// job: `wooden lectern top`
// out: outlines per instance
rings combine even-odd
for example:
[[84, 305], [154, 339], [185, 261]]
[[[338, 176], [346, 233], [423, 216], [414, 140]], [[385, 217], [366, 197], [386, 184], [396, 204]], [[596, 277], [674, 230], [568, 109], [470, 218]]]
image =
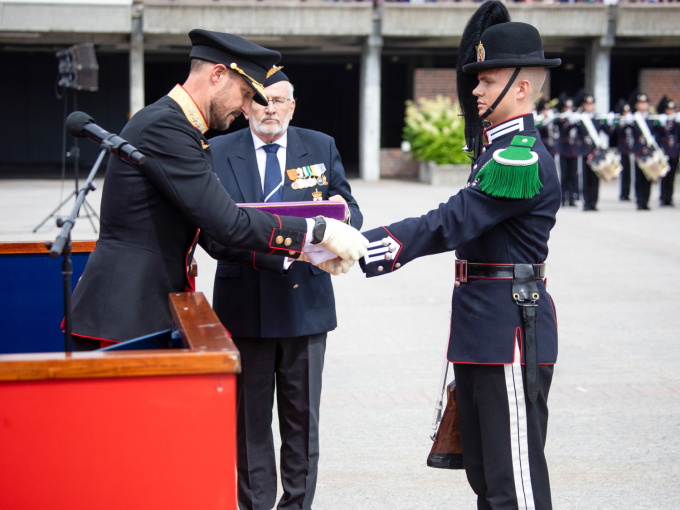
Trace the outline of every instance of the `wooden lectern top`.
[[199, 293], [174, 293], [169, 296], [170, 309], [177, 328], [182, 338], [185, 349], [121, 351], [101, 351], [61, 353], [9, 354], [0, 356], [0, 381], [11, 381], [94, 378], [225, 373], [239, 373], [241, 369], [239, 352], [203, 294]]

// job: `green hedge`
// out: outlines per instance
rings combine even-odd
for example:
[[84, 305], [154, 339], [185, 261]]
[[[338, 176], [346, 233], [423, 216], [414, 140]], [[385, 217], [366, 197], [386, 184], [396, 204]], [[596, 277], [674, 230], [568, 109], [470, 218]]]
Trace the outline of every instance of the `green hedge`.
[[437, 96], [435, 100], [420, 99], [417, 105], [412, 101], [406, 101], [406, 107], [405, 126], [403, 132], [403, 139], [410, 143], [410, 149], [415, 160], [424, 161], [432, 161], [438, 164], [466, 164], [471, 161], [462, 149], [465, 145], [463, 118], [458, 116], [460, 112], [458, 105], [453, 105], [448, 97]]

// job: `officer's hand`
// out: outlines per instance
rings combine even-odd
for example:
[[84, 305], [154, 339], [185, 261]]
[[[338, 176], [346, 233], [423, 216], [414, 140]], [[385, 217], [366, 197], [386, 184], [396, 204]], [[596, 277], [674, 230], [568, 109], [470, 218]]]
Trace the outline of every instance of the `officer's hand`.
[[348, 273], [350, 269], [355, 263], [354, 261], [347, 261], [337, 257], [336, 258], [326, 261], [322, 263], [317, 266], [330, 274], [335, 276]]
[[325, 234], [323, 240], [320, 244], [335, 253], [344, 260], [349, 261], [356, 261], [362, 258], [366, 254], [369, 241], [357, 230], [337, 220], [329, 218], [325, 218], [326, 224]]
[[345, 204], [345, 221], [347, 221], [347, 219], [350, 213], [349, 208], [345, 199], [340, 195], [329, 196], [328, 200], [331, 201]]

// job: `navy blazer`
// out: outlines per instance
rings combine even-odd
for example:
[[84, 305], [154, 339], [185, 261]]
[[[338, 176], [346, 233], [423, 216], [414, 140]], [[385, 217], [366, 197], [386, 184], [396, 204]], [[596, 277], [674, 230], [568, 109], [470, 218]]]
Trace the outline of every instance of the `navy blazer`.
[[[284, 257], [259, 253], [248, 255], [253, 262], [250, 267], [222, 262], [218, 262], [214, 288], [213, 307], [223, 324], [234, 337], [263, 338], [297, 337], [332, 331], [337, 325], [334, 297], [330, 274], [308, 263], [294, 262], [286, 276], [280, 275]], [[291, 187], [292, 181], [284, 174], [283, 202], [312, 201], [312, 191], [322, 191], [324, 201], [333, 195], [341, 195], [348, 203], [351, 214], [351, 225], [358, 229], [362, 226], [363, 218], [356, 201], [353, 197], [333, 138], [319, 132], [289, 126], [285, 170], [321, 163], [326, 167], [327, 185], [296, 190]], [[263, 202], [264, 198], [251, 131], [247, 127], [237, 132], [210, 139], [216, 175], [235, 202]]]
[[[543, 145], [534, 126], [532, 115], [525, 115], [488, 128], [486, 133], [490, 142], [474, 166], [466, 187], [437, 208], [418, 218], [411, 218], [363, 233], [370, 242], [368, 254], [360, 263], [368, 278], [397, 271], [410, 261], [422, 256], [455, 250], [458, 258], [473, 263], [493, 264], [544, 263], [548, 254], [548, 241], [560, 204], [561, 190], [554, 160]], [[511, 280], [471, 279], [453, 291], [450, 338], [448, 360], [457, 363], [492, 364], [513, 363], [516, 338], [525, 357], [521, 343], [522, 325], [520, 308], [513, 301]], [[532, 150], [538, 157], [539, 177], [543, 186], [538, 194], [528, 199], [495, 198], [483, 192], [478, 186], [477, 174], [496, 152], [507, 147], [517, 134], [537, 138]], [[538, 361], [542, 364], [554, 364], [557, 357], [557, 321], [554, 305], [543, 280], [536, 280], [539, 293], [538, 342]], [[377, 254], [384, 251], [381, 239], [395, 240], [395, 250], [381, 260]]]

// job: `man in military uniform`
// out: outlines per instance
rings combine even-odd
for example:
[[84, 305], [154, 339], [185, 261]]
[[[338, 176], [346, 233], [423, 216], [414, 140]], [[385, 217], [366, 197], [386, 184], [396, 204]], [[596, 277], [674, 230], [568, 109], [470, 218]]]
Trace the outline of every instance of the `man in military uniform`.
[[[294, 262], [285, 277], [266, 271], [271, 267], [281, 269], [281, 256], [251, 253], [247, 258], [253, 262], [246, 268], [219, 261], [215, 278], [213, 306], [219, 318], [231, 333], [241, 355], [242, 373], [237, 375], [237, 416], [239, 509], [244, 510], [270, 510], [277, 502], [277, 476], [274, 441], [271, 424], [274, 399], [278, 402], [279, 428], [282, 442], [280, 459], [283, 494], [277, 506], [279, 510], [310, 509], [315, 495], [319, 455], [319, 416], [322, 379], [327, 333], [337, 327], [334, 294], [330, 276], [320, 269], [305, 263]], [[249, 128], [211, 139], [217, 177], [233, 199], [242, 202], [294, 202], [329, 200], [345, 203], [345, 222], [360, 229], [363, 218], [345, 175], [340, 156], [332, 137], [316, 131], [289, 126], [296, 107], [292, 85], [283, 71], [278, 71], [264, 82], [268, 106], [253, 105], [249, 119]], [[319, 169], [319, 178], [311, 183], [299, 178], [297, 171], [305, 167]]]
[[[595, 151], [597, 147], [582, 119], [575, 124], [578, 130], [577, 136], [578, 138], [577, 148], [581, 162], [582, 173], [583, 205], [583, 211], [597, 211], [597, 204], [599, 193], [599, 179], [588, 163], [588, 156]], [[595, 101], [593, 95], [582, 89], [577, 95], [573, 102], [579, 110], [580, 117], [588, 116], [598, 136], [607, 128], [605, 121], [594, 118], [595, 108]]]
[[559, 136], [559, 129], [556, 123], [556, 117], [549, 100], [541, 99], [537, 106], [536, 126], [540, 135], [541, 140], [550, 154], [555, 157], [557, 153], [557, 147]]
[[634, 163], [632, 162], [634, 141], [635, 137], [632, 114], [629, 103], [625, 99], [621, 99], [617, 102], [615, 113], [619, 115], [615, 125], [614, 132], [617, 143], [617, 148], [621, 156], [622, 171], [620, 175], [620, 195], [619, 199], [622, 201], [630, 201], [631, 174]]
[[363, 233], [370, 241], [368, 252], [360, 262], [367, 278], [392, 273], [418, 257], [455, 250], [457, 257], [448, 360], [453, 362], [457, 386], [462, 452], [468, 481], [478, 497], [478, 509], [551, 509], [549, 478], [544, 451], [548, 419], [547, 398], [557, 354], [557, 327], [554, 306], [544, 284], [547, 242], [561, 202], [561, 189], [554, 161], [538, 137], [531, 111], [546, 75], [545, 68], [560, 65], [560, 59], [545, 59], [539, 33], [532, 25], [511, 22], [503, 4], [494, 0], [483, 4], [468, 23], [462, 39], [458, 67], [458, 92], [467, 127], [480, 125], [483, 118], [492, 123], [483, 132], [486, 144], [474, 163], [467, 186], [443, 204], [419, 218], [411, 218]]
[[672, 100], [664, 96], [660, 102], [657, 109], [660, 119], [655, 123], [654, 130], [657, 143], [669, 159], [670, 171], [661, 179], [660, 202], [660, 206], [673, 206], [673, 196], [674, 180], [680, 156], [680, 125], [676, 119], [676, 103]]
[[575, 201], [578, 197], [578, 163], [579, 153], [577, 145], [578, 143], [578, 129], [574, 123], [578, 122], [573, 119], [574, 101], [570, 98], [565, 98], [560, 106], [561, 114], [557, 123], [559, 131], [559, 141], [558, 146], [560, 169], [562, 192], [562, 198], [561, 205], [576, 206]]
[[[309, 255], [319, 263], [333, 251], [346, 260], [357, 260], [365, 251], [365, 241], [356, 230], [336, 220], [289, 218], [237, 207], [215, 175], [209, 141], [204, 136], [209, 127], [224, 130], [241, 113], [248, 114], [253, 100], [267, 105], [262, 85], [267, 75], [274, 73], [281, 55], [233, 35], [194, 29], [189, 35], [192, 43], [190, 75], [183, 86], [177, 85], [168, 95], [137, 113], [120, 134], [147, 157], [144, 165], [133, 165], [115, 158], [110, 158], [102, 197], [100, 237], [73, 295], [73, 322], [74, 344], [77, 349], [97, 348], [103, 342], [119, 342], [173, 327], [168, 304], [168, 293], [192, 289], [187, 274], [200, 229], [211, 241], [206, 248], [213, 255], [242, 262], [229, 247], [276, 253], [297, 257], [301, 252], [319, 252], [319, 245], [329, 249], [327, 254]], [[348, 263], [338, 261], [331, 271], [348, 269]]]
[[[633, 128], [633, 146], [632, 151], [635, 158], [635, 191], [637, 206], [637, 210], [650, 210], [648, 205], [651, 192], [651, 183], [642, 171], [637, 163], [637, 157], [639, 157], [647, 146], [647, 142], [640, 127], [634, 119], [631, 124]], [[647, 94], [636, 92], [634, 95], [634, 112], [640, 112], [651, 132], [653, 128], [653, 122], [647, 119], [649, 112], [649, 100]]]

